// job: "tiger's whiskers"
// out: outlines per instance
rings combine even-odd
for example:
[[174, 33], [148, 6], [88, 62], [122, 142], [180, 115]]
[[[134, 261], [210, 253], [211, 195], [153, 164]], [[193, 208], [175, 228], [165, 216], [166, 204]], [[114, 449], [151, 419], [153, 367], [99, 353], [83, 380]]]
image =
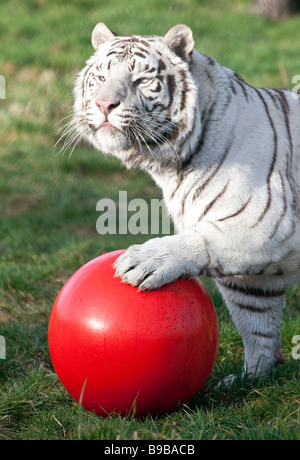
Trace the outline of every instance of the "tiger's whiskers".
[[[84, 136], [88, 133], [88, 129], [84, 120], [82, 119], [78, 119], [74, 117], [70, 121], [63, 124], [57, 131], [58, 135], [61, 134], [59, 138], [55, 144], [53, 150], [54, 151], [59, 143], [64, 140], [63, 144], [60, 150], [55, 154], [57, 155], [61, 154], [64, 155], [71, 146], [71, 152], [70, 150], [69, 158], [70, 158], [74, 150], [81, 141]], [[72, 115], [72, 114], [65, 117], [60, 121], [62, 121], [66, 119]]]

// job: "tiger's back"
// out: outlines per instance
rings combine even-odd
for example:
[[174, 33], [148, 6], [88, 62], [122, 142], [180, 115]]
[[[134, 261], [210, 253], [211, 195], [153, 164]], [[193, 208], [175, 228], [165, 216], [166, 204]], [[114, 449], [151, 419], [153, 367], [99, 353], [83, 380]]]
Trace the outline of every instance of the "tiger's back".
[[93, 31], [92, 42], [96, 51], [78, 77], [75, 87], [74, 122], [78, 131], [78, 138], [84, 137], [97, 149], [120, 158], [127, 167], [137, 166], [147, 171], [162, 189], [165, 201], [177, 229], [178, 234], [150, 240], [143, 244], [130, 247], [116, 262], [117, 274], [126, 282], [146, 290], [155, 289], [181, 276], [190, 277], [202, 274], [213, 277], [222, 294], [234, 321], [243, 338], [245, 349], [244, 371], [251, 374], [266, 373], [280, 360], [280, 333], [282, 310], [285, 304], [284, 290], [287, 284], [299, 279], [300, 269], [300, 129], [300, 103], [289, 91], [255, 88], [245, 82], [238, 74], [220, 65], [210, 57], [195, 51], [191, 29], [182, 25], [173, 27], [164, 38], [152, 36], [115, 37], [101, 22]]
[[[198, 87], [198, 102], [200, 107], [204, 104], [205, 110], [201, 112], [201, 134], [197, 143], [190, 148], [191, 155], [183, 162], [174, 182], [173, 190], [170, 184], [170, 173], [166, 177], [166, 185], [159, 182], [165, 192], [165, 199], [179, 230], [206, 222], [240, 242], [242, 248], [245, 235], [249, 238], [253, 233], [253, 240], [260, 241], [259, 245], [268, 246], [269, 256], [267, 273], [275, 270], [272, 266], [272, 259], [278, 257], [286, 265], [275, 269], [288, 277], [299, 272], [300, 264], [289, 264], [291, 257], [299, 260], [300, 170], [300, 102], [293, 98], [290, 91], [275, 89], [255, 88], [249, 85], [236, 73], [217, 64], [212, 58], [194, 52], [192, 71], [195, 81], [199, 80]], [[244, 254], [243, 262], [248, 266], [251, 273], [251, 262]], [[223, 269], [220, 275], [230, 274], [230, 270]], [[262, 273], [264, 269], [260, 266], [253, 271]], [[241, 266], [235, 273], [245, 273]], [[204, 74], [207, 84], [202, 84]], [[209, 267], [205, 274], [211, 275]], [[284, 259], [284, 254], [288, 254], [288, 260]], [[236, 228], [242, 239], [236, 234]]]

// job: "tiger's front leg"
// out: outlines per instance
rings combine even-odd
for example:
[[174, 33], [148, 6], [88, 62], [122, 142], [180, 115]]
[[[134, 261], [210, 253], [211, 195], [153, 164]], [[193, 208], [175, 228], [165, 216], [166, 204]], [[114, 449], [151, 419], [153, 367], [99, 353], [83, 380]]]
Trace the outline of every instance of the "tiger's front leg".
[[166, 236], [162, 238], [155, 238], [150, 240], [143, 244], [130, 246], [115, 262], [116, 272], [116, 276], [119, 276], [123, 282], [139, 287], [142, 290], [154, 290], [181, 277], [191, 277], [199, 275], [199, 267], [192, 259], [192, 255], [187, 249], [184, 239], [178, 234], [173, 236]]
[[[283, 309], [285, 305], [285, 292], [283, 288], [276, 286], [275, 282], [270, 288], [270, 281], [268, 278], [260, 280], [259, 285], [265, 288], [258, 287], [257, 282], [254, 277], [214, 279], [225, 301], [227, 307], [235, 325], [242, 337], [244, 348], [244, 360], [243, 375], [254, 377], [260, 375], [266, 375], [274, 368], [275, 364], [284, 362], [284, 357], [280, 349], [281, 337], [282, 315]], [[224, 383], [228, 386], [233, 382], [234, 376], [231, 375], [224, 379]]]
[[[259, 273], [266, 262], [266, 257], [257, 245], [249, 243], [249, 247], [244, 249], [243, 258], [240, 254], [240, 249], [245, 247], [245, 243], [236, 241], [242, 236], [240, 231], [224, 233], [220, 233], [209, 223], [203, 223], [199, 227], [186, 230], [175, 235], [152, 239], [143, 244], [130, 246], [115, 262], [116, 274], [124, 282], [138, 287], [142, 290], [154, 290], [181, 277], [189, 278], [200, 275], [204, 275], [213, 277], [238, 275]], [[235, 244], [239, 248], [237, 252]]]

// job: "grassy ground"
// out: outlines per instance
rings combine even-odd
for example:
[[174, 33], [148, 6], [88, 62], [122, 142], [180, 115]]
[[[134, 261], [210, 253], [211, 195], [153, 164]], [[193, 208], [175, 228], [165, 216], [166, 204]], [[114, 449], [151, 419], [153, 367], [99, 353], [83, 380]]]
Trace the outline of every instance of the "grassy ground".
[[0, 334], [6, 338], [7, 359], [0, 361], [0, 439], [296, 439], [299, 426], [299, 362], [291, 357], [292, 337], [300, 333], [299, 316], [300, 284], [289, 288], [283, 328], [283, 347], [287, 360], [286, 364], [278, 368], [274, 379], [253, 385], [249, 382], [240, 382], [228, 392], [213, 389], [220, 378], [241, 368], [243, 357], [241, 340], [230, 320], [220, 297], [210, 282], [205, 280], [219, 315], [221, 339], [217, 363], [209, 381], [192, 402], [177, 412], [157, 418], [136, 419], [113, 417], [103, 420], [83, 410], [65, 393], [52, 368], [47, 347], [47, 325], [53, 303], [62, 285], [76, 269], [103, 251], [109, 251], [148, 239], [144, 235], [99, 236], [96, 231], [96, 202], [103, 197], [118, 199], [118, 190], [128, 190], [128, 198], [143, 197], [148, 200], [159, 196], [159, 192], [149, 178], [137, 171], [126, 172], [118, 162], [104, 157], [87, 148], [78, 148], [71, 157], [58, 155], [53, 152], [59, 121], [70, 113], [72, 105], [72, 83], [91, 51], [90, 34], [94, 25], [101, 20], [120, 33], [164, 34], [175, 23], [187, 23], [193, 28], [197, 48], [238, 72], [252, 84], [262, 86], [291, 87], [291, 76], [300, 73], [299, 16], [283, 22], [272, 22], [253, 16], [250, 12], [250, 0], [213, 0], [209, 2], [198, 0], [131, 0], [127, 2], [95, 0], [64, 2], [60, 0], [12, 0], [0, 4], [0, 74], [6, 78], [6, 100], [0, 100]]

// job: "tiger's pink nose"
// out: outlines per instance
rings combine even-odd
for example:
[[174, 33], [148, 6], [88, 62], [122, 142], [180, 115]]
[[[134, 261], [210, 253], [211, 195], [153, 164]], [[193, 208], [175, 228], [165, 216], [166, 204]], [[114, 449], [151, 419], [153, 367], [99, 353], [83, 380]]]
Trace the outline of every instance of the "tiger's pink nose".
[[106, 117], [107, 118], [110, 112], [119, 106], [120, 102], [111, 101], [101, 101], [100, 99], [96, 99], [95, 102], [97, 106], [100, 110]]

